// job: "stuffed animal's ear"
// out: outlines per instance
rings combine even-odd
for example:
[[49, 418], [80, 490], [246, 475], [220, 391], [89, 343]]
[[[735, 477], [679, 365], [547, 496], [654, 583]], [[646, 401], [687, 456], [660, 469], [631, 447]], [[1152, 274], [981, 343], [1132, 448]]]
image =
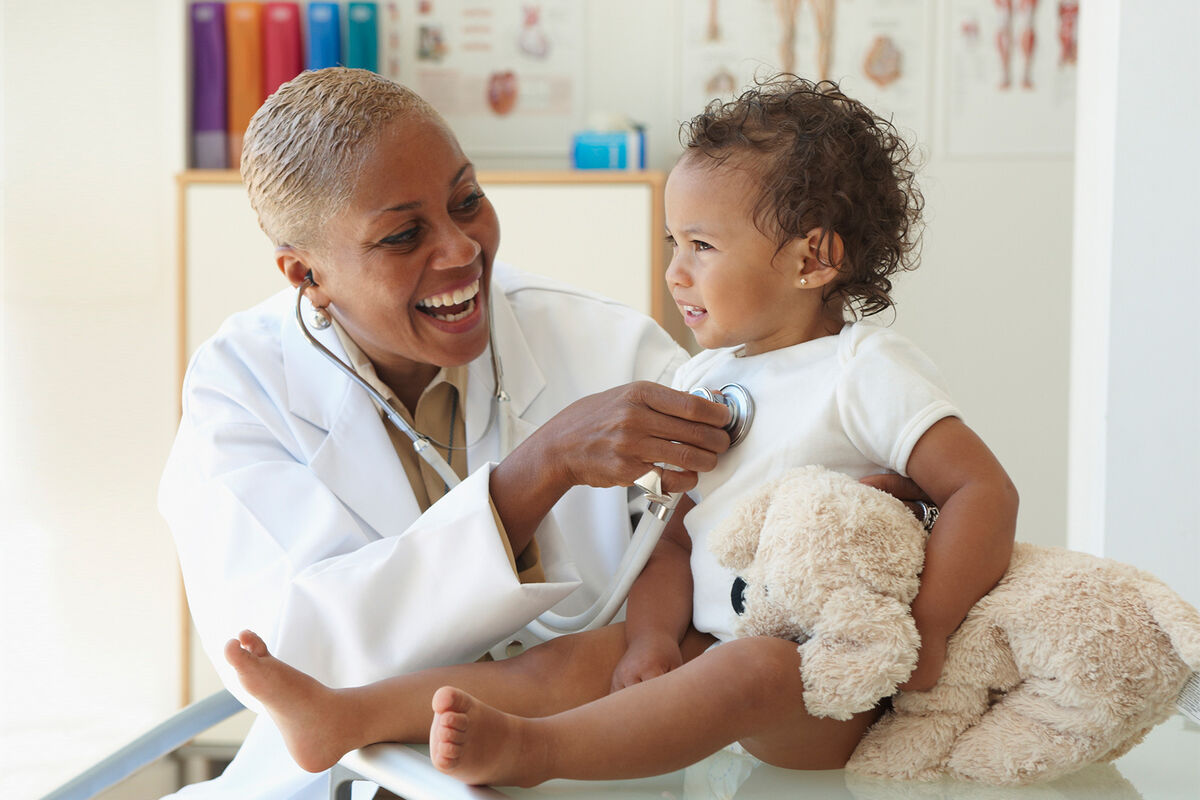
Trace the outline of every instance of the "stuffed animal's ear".
[[740, 500], [729, 516], [716, 526], [709, 536], [709, 548], [721, 564], [736, 572], [744, 569], [752, 563], [757, 551], [760, 537], [771, 501], [781, 480], [777, 479], [751, 492]]
[[1140, 590], [1154, 619], [1170, 639], [1172, 645], [1182, 660], [1191, 670], [1200, 672], [1200, 613], [1168, 587], [1157, 579], [1147, 574], [1141, 585]]
[[908, 607], [893, 598], [869, 592], [865, 588], [845, 587], [833, 593], [825, 603], [812, 637], [800, 647], [805, 707], [811, 714], [845, 721], [854, 714], [874, 707], [880, 699], [894, 693], [898, 685], [909, 677], [915, 667], [920, 639]]

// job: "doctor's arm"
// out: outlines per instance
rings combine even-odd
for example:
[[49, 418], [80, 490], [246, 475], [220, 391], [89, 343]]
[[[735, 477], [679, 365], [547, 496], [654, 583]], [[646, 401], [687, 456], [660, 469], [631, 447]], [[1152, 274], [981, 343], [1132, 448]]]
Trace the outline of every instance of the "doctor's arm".
[[982, 440], [957, 417], [947, 417], [935, 424], [919, 439], [909, 458], [906, 471], [942, 510], [928, 540], [919, 591], [912, 604], [912, 613], [922, 640], [918, 665], [902, 689], [918, 690], [931, 688], [940, 675], [945, 657], [946, 641], [962, 621], [972, 606], [995, 586], [1010, 564], [1019, 496], [1006, 472]]
[[[302, 449], [288, 425], [266, 407], [248, 406], [218, 392], [202, 390], [187, 399], [184, 418], [160, 487], [160, 506], [174, 534], [191, 609], [207, 653], [230, 690], [253, 707], [221, 655], [223, 643], [245, 627], [259, 631], [274, 654], [332, 686], [359, 685], [403, 671], [472, 659], [574, 590], [576, 581], [520, 585], [497, 529], [488, 494], [488, 469], [478, 470], [422, 515], [401, 513], [402, 497], [380, 492], [376, 457], [356, 451], [354, 459], [330, 465], [350, 473], [335, 492], [299, 454]], [[378, 415], [368, 407], [361, 424], [381, 425]], [[364, 520], [367, 504], [383, 510]]]
[[729, 419], [725, 406], [648, 381], [639, 381], [579, 399], [544, 424], [493, 469], [490, 480], [491, 496], [516, 555], [522, 552], [543, 518], [568, 489], [579, 484], [595, 487], [628, 486], [656, 463], [671, 463], [683, 471], [666, 471], [663, 477], [664, 492], [683, 492], [695, 487], [698, 472], [714, 469], [718, 455], [729, 448], [729, 436], [722, 428]]

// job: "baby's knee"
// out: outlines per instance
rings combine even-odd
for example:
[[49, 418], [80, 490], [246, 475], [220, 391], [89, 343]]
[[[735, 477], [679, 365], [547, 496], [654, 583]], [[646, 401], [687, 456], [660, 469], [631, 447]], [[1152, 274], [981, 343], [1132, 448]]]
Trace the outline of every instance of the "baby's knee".
[[772, 637], [748, 637], [728, 641], [713, 649], [707, 655], [712, 658], [725, 677], [745, 682], [750, 690], [759, 690], [772, 694], [802, 691], [801, 668], [801, 657], [796, 642]]
[[[613, 625], [598, 630], [560, 636], [539, 644], [508, 660], [513, 667], [531, 677], [559, 676], [570, 678], [573, 673], [588, 674], [602, 664], [613, 665], [626, 648], [623, 626]], [[611, 675], [611, 665], [608, 670]]]
[[507, 659], [504, 663], [514, 670], [533, 677], [544, 675], [569, 663], [574, 648], [569, 635], [552, 639], [529, 648], [517, 655]]

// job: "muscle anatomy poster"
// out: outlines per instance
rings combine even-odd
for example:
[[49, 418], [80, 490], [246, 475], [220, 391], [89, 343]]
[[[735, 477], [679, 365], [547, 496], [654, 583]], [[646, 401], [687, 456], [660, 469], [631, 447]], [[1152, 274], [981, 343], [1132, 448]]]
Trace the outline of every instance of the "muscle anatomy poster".
[[929, 124], [930, 17], [933, 0], [683, 0], [681, 118], [691, 117], [711, 99], [730, 97], [755, 78], [783, 71], [814, 80], [837, 79], [845, 93], [892, 117], [896, 125], [924, 134]]
[[950, 155], [1054, 155], [1073, 151], [1076, 43], [1079, 0], [952, 0], [945, 34], [950, 45], [946, 72], [947, 148]]

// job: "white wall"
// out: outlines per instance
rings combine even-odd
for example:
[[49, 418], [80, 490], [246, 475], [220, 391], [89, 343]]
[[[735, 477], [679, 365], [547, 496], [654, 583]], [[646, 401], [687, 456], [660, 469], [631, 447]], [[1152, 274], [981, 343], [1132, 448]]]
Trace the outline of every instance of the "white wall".
[[[113, 0], [103, 4], [5, 3], [3, 9], [3, 245], [0, 504], [4, 510], [0, 565], [0, 694], [0, 796], [28, 796], [48, 787], [174, 709], [177, 677], [177, 589], [173, 547], [154, 507], [154, 491], [175, 421], [174, 216], [173, 174], [182, 167], [183, 3]], [[900, 327], [919, 340], [942, 365], [970, 421], [995, 448], [1022, 490], [1022, 538], [1064, 543], [1067, 340], [1072, 169], [1068, 159], [951, 160], [932, 134], [925, 184], [930, 220], [924, 267], [900, 280]], [[651, 167], [668, 168], [676, 151], [678, 3], [637, 0], [589, 0], [589, 108], [624, 111], [649, 123]], [[946, 61], [939, 45], [932, 74]]]
[[173, 172], [181, 166], [176, 106], [181, 90], [177, 31], [183, 12], [155, 0], [115, 0], [105, 3], [4, 3], [4, 276], [0, 322], [4, 345], [2, 405], [0, 591], [0, 796], [27, 797], [64, 779], [174, 710], [177, 698], [178, 581], [172, 543], [155, 510], [154, 493], [175, 420]]
[[1080, 111], [1095, 123], [1079, 130], [1080, 171], [1075, 194], [1081, 199], [1075, 284], [1082, 288], [1075, 309], [1073, 360], [1078, 381], [1071, 405], [1081, 422], [1072, 431], [1072, 465], [1079, 465], [1072, 479], [1071, 543], [1144, 568], [1160, 576], [1193, 603], [1200, 606], [1200, 509], [1193, 500], [1200, 478], [1200, 339], [1195, 322], [1195, 298], [1200, 295], [1200, 261], [1193, 236], [1200, 213], [1200, 165], [1192, 152], [1200, 122], [1200, 94], [1193, 81], [1200, 72], [1200, 55], [1193, 46], [1192, 34], [1200, 24], [1200, 6], [1189, 0], [1166, 0], [1153, 4], [1111, 2], [1111, 16], [1081, 29], [1089, 60], [1080, 66], [1095, 89], [1081, 103]]

